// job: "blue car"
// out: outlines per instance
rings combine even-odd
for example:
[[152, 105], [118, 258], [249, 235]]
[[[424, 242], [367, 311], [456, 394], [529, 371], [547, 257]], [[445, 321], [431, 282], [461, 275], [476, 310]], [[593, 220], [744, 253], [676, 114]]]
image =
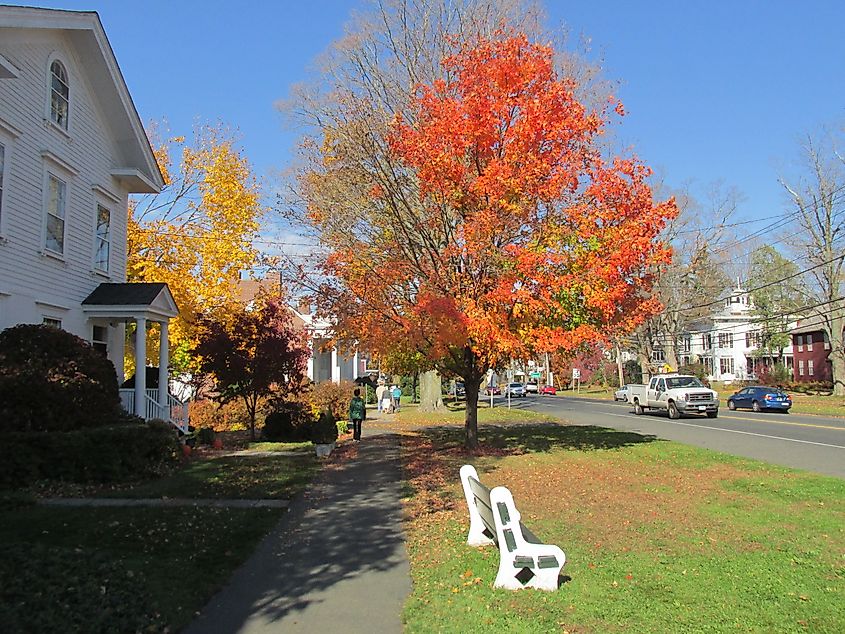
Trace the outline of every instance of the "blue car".
[[777, 410], [788, 412], [792, 405], [791, 396], [779, 388], [760, 386], [750, 386], [742, 389], [735, 393], [727, 399], [727, 405], [730, 410], [735, 410], [739, 408], [746, 408], [754, 411], [773, 410]]

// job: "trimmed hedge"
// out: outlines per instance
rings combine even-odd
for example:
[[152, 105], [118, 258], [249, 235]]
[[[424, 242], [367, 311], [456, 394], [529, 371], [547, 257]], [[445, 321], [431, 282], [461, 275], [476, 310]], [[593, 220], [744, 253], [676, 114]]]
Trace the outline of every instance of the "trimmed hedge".
[[0, 446], [0, 487], [19, 487], [38, 479], [49, 479], [83, 483], [91, 482], [112, 483], [159, 475], [171, 464], [177, 461], [180, 454], [177, 436], [174, 429], [160, 424], [124, 425], [66, 432], [8, 432], [2, 435]]
[[0, 331], [0, 431], [30, 432], [35, 431], [66, 431], [112, 424], [121, 411], [115, 367], [109, 360], [85, 341], [63, 330], [47, 326], [25, 324]]
[[293, 402], [284, 404], [282, 408], [273, 412], [266, 417], [262, 433], [263, 438], [272, 442], [294, 442], [310, 440], [311, 428], [316, 420], [309, 407], [302, 403]]

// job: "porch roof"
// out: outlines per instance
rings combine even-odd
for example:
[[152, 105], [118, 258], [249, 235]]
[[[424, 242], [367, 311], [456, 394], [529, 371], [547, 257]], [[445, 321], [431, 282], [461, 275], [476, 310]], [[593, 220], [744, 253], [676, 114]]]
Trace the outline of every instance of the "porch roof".
[[166, 321], [177, 316], [179, 309], [166, 283], [137, 282], [133, 283], [101, 283], [82, 303], [83, 311], [91, 317], [130, 319], [142, 317], [158, 321]]

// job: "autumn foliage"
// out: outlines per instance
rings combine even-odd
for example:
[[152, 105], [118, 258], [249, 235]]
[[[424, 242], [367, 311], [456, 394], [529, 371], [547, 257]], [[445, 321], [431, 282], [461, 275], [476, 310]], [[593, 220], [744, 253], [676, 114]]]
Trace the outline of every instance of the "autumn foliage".
[[215, 399], [222, 404], [240, 401], [245, 405], [249, 420], [251, 439], [255, 440], [256, 415], [263, 400], [271, 396], [281, 399], [301, 389], [306, 374], [309, 352], [306, 333], [293, 325], [291, 313], [282, 296], [260, 295], [252, 306], [235, 309], [226, 321], [208, 318], [200, 322], [198, 342], [193, 352], [197, 355], [200, 371], [213, 377], [216, 382]]
[[[176, 365], [185, 360], [180, 358], [195, 341], [195, 328], [198, 317], [210, 315], [222, 320], [237, 299], [237, 284], [241, 271], [255, 265], [257, 252], [252, 243], [259, 227], [258, 222], [262, 214], [258, 186], [247, 161], [240, 153], [231, 134], [221, 127], [199, 127], [191, 143], [183, 137], [160, 139], [156, 128], [151, 130], [156, 158], [165, 180], [165, 187], [161, 193], [133, 200], [129, 210], [127, 276], [130, 281], [154, 281], [167, 283], [180, 309], [180, 315], [170, 326], [171, 347]], [[149, 354], [155, 354], [158, 340], [154, 336], [148, 343]]]
[[309, 198], [311, 217], [331, 251], [324, 268], [333, 281], [323, 289], [324, 306], [338, 316], [338, 336], [358, 340], [364, 348], [388, 355], [395, 348], [421, 350], [435, 368], [463, 377], [467, 390], [467, 444], [475, 445], [477, 388], [486, 369], [542, 351], [567, 350], [631, 330], [659, 307], [650, 299], [651, 269], [670, 260], [670, 250], [656, 238], [667, 220], [676, 215], [675, 201], [655, 202], [647, 182], [651, 170], [634, 157], [603, 157], [599, 141], [611, 112], [623, 113], [621, 103], [610, 102], [605, 111], [590, 111], [575, 98], [575, 82], [556, 73], [553, 50], [514, 32], [498, 32], [492, 38], [474, 40], [443, 60], [444, 79], [417, 88], [409, 112], [395, 115], [387, 133], [388, 156], [363, 168], [353, 166], [347, 144], [327, 135], [322, 172], [328, 178], [353, 171], [368, 199], [354, 201], [361, 209], [351, 232], [337, 233], [331, 209], [321, 195]]

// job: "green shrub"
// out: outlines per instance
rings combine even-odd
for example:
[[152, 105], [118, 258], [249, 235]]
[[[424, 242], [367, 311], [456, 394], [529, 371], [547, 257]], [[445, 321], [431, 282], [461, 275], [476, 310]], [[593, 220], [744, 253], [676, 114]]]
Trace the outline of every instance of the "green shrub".
[[310, 430], [315, 421], [311, 408], [306, 404], [297, 402], [280, 403], [280, 408], [266, 417], [262, 433], [263, 438], [272, 442], [296, 442], [308, 440], [310, 436]]
[[207, 427], [205, 428], [200, 428], [198, 434], [198, 442], [203, 445], [212, 445], [216, 437], [216, 432], [212, 429]]
[[83, 340], [61, 329], [40, 325], [19, 325], [0, 332], [0, 431], [66, 431], [113, 424], [121, 410], [115, 368], [109, 360]]
[[177, 437], [173, 426], [146, 425], [122, 425], [65, 432], [7, 432], [0, 444], [0, 487], [20, 487], [38, 478], [76, 482], [91, 482], [110, 483], [128, 481], [160, 474], [180, 456]]
[[311, 426], [311, 440], [316, 444], [330, 444], [335, 442], [339, 436], [336, 420], [332, 412], [327, 410], [322, 413], [316, 423]]

